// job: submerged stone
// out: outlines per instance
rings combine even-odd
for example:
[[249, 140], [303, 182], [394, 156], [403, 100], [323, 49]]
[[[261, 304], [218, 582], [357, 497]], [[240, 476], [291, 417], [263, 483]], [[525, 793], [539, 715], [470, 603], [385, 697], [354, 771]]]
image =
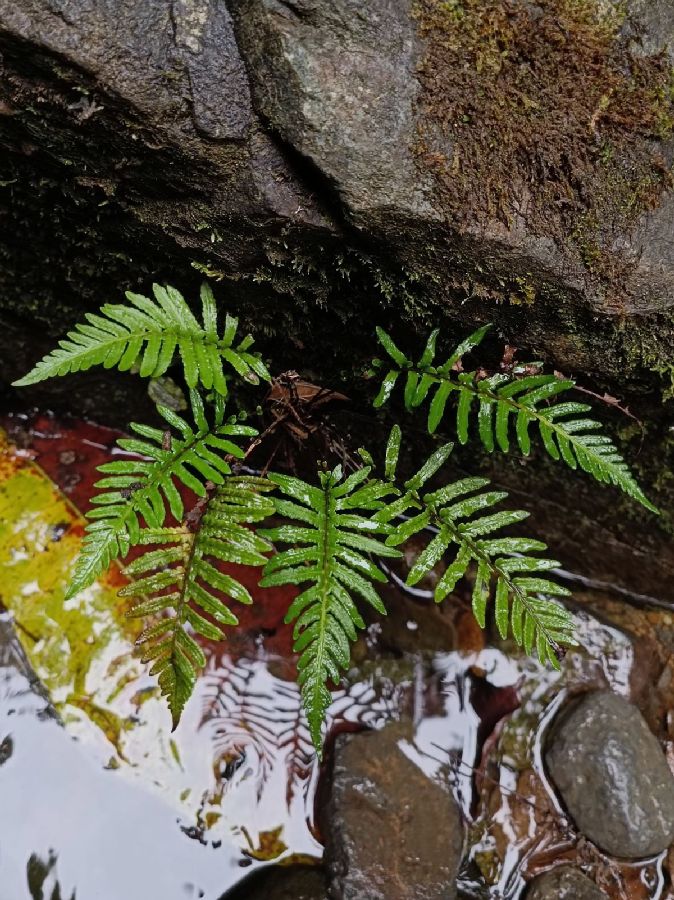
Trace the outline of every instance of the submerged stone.
[[287, 867], [273, 866], [251, 877], [232, 891], [227, 892], [220, 900], [326, 900], [326, 891], [324, 872], [319, 866], [295, 866]]
[[580, 871], [570, 866], [561, 866], [534, 879], [531, 884], [526, 894], [526, 900], [606, 900], [606, 894], [592, 881]]
[[332, 793], [323, 825], [331, 895], [336, 900], [451, 900], [456, 897], [455, 881], [462, 850], [463, 833], [459, 809], [449, 790], [429, 779], [404, 751], [408, 730], [403, 724], [393, 722], [380, 731], [341, 737], [336, 741]]
[[637, 708], [617, 695], [603, 691], [587, 695], [570, 707], [552, 728], [545, 759], [550, 773], [570, 814], [581, 832], [605, 851], [618, 857], [635, 858], [650, 856], [666, 849], [674, 839], [674, 780], [658, 742]]

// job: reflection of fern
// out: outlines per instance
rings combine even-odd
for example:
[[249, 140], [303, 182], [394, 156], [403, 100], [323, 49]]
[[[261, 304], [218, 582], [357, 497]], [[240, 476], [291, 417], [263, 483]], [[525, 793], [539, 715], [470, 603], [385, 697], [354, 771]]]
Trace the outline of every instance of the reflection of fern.
[[94, 508], [86, 514], [92, 521], [87, 525], [84, 541], [66, 597], [70, 598], [89, 585], [116, 558], [127, 554], [130, 548], [139, 542], [141, 515], [149, 527], [160, 528], [166, 519], [166, 504], [179, 522], [183, 515], [183, 503], [175, 481], [183, 484], [201, 497], [205, 496], [204, 482], [209, 480], [219, 485], [231, 470], [228, 462], [213, 450], [223, 451], [233, 457], [242, 457], [244, 452], [228, 438], [244, 435], [253, 436], [256, 430], [233, 422], [224, 422], [224, 400], [216, 402], [213, 427], [209, 426], [201, 399], [196, 391], [190, 391], [195, 428], [171, 410], [160, 406], [157, 410], [169, 425], [180, 433], [180, 437], [143, 425], [131, 423], [131, 429], [144, 439], [124, 438], [117, 441], [121, 449], [138, 455], [138, 459], [118, 460], [102, 464], [98, 469], [105, 477], [94, 485], [103, 490], [91, 500]]
[[479, 370], [464, 372], [461, 363], [462, 357], [480, 344], [489, 326], [485, 326], [466, 338], [441, 365], [434, 365], [438, 329], [432, 332], [417, 364], [407, 358], [383, 329], [378, 329], [379, 340], [394, 364], [385, 375], [375, 406], [381, 406], [388, 400], [400, 376], [405, 375], [404, 399], [406, 408], [410, 410], [420, 406], [429, 399], [428, 430], [433, 434], [447, 414], [449, 400], [456, 397], [456, 433], [462, 445], [468, 441], [472, 408], [476, 403], [478, 434], [483, 445], [490, 452], [497, 448], [506, 453], [510, 449], [511, 420], [515, 421], [515, 436], [521, 452], [528, 456], [531, 448], [530, 425], [537, 428], [546, 451], [555, 460], [561, 460], [575, 470], [578, 466], [601, 482], [613, 484], [652, 511], [658, 512], [643, 493], [610, 438], [599, 433], [600, 423], [585, 416], [592, 407], [576, 402], [548, 403], [574, 387], [574, 382], [554, 375], [517, 373], [510, 375], [500, 373], [487, 377]]
[[185, 627], [188, 623], [194, 631], [210, 640], [221, 640], [224, 636], [221, 626], [237, 626], [238, 620], [221, 598], [221, 594], [247, 605], [253, 602], [250, 592], [238, 581], [218, 568], [218, 562], [248, 566], [263, 566], [267, 560], [263, 554], [273, 549], [269, 543], [242, 524], [262, 521], [273, 511], [273, 503], [262, 495], [274, 486], [264, 479], [244, 476], [228, 476], [207, 501], [201, 518], [192, 530], [186, 526], [142, 529], [138, 537], [138, 544], [154, 547], [133, 561], [125, 570], [129, 576], [144, 576], [121, 589], [120, 596], [144, 597], [128, 614], [133, 617], [146, 617], [172, 610], [173, 614], [147, 626], [137, 641], [144, 649], [143, 662], [153, 662], [152, 674], [158, 674], [162, 693], [167, 696], [175, 727], [194, 687], [197, 670], [205, 665], [204, 653]]
[[[286, 802], [289, 809], [298, 795], [306, 799], [317, 762], [298, 686], [271, 675], [265, 662], [247, 659], [231, 660], [225, 657], [217, 671], [206, 670], [201, 691], [203, 701], [201, 726], [209, 728], [213, 738], [216, 760], [224, 760], [231, 766], [233, 756], [241, 758], [250, 748], [258, 760], [258, 769], [255, 774], [259, 800], [275, 766], [283, 766], [285, 770]], [[329, 713], [329, 723], [339, 726], [342, 722], [363, 727], [380, 727], [384, 722], [398, 714], [400, 700], [397, 691], [386, 697], [368, 681], [356, 683], [334, 693]]]
[[206, 674], [203, 693], [204, 699], [201, 725], [210, 727], [217, 758], [225, 758], [229, 761], [233, 755], [239, 756], [246, 753], [247, 748], [252, 748], [258, 760], [257, 781], [257, 795], [259, 800], [273, 768], [278, 744], [274, 721], [275, 699], [272, 693], [257, 688], [255, 683], [259, 664], [249, 660], [239, 660], [235, 665], [227, 660], [216, 674]]
[[249, 336], [233, 346], [239, 320], [227, 315], [223, 335], [218, 335], [216, 305], [210, 287], [205, 282], [201, 291], [203, 324], [199, 323], [180, 293], [173, 287], [153, 286], [155, 301], [128, 291], [126, 295], [130, 305], [108, 304], [102, 307], [100, 315], [86, 313], [87, 323], [77, 325], [60, 344], [59, 349], [53, 351], [38, 363], [31, 372], [15, 383], [19, 386], [30, 385], [54, 376], [86, 370], [97, 364], [127, 372], [138, 363], [140, 376], [158, 377], [164, 374], [170, 365], [177, 349], [182, 360], [187, 384], [192, 389], [200, 382], [206, 390], [213, 388], [220, 394], [227, 395], [227, 383], [223, 368], [223, 360], [239, 375], [256, 384], [260, 378], [270, 380], [269, 373], [260, 359], [248, 351], [254, 340]]
[[286, 781], [286, 802], [289, 810], [300, 785], [306, 795], [311, 774], [315, 761], [314, 749], [302, 704], [302, 696], [295, 683], [280, 683], [276, 687], [275, 706], [280, 730], [278, 734], [278, 749], [283, 753], [287, 772]]

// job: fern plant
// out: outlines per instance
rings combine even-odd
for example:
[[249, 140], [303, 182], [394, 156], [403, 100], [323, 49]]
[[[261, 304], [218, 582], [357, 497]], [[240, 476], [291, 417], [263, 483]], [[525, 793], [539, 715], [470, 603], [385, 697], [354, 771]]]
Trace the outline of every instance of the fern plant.
[[365, 627], [353, 596], [363, 599], [383, 615], [386, 611], [371, 582], [386, 582], [386, 577], [370, 558], [372, 554], [381, 557], [398, 557], [402, 553], [377, 539], [371, 534], [390, 530], [367, 514], [382, 507], [382, 498], [395, 490], [391, 485], [370, 478], [371, 466], [363, 466], [345, 479], [340, 465], [331, 471], [319, 473], [319, 487], [286, 475], [272, 474], [270, 478], [288, 499], [276, 500], [276, 511], [291, 522], [262, 532], [270, 540], [291, 545], [289, 549], [276, 553], [266, 565], [260, 586], [310, 583], [293, 601], [285, 620], [294, 623], [294, 651], [300, 655], [298, 664], [299, 680], [312, 738], [316, 747], [321, 746], [321, 729], [331, 698], [326, 682], [331, 679], [338, 685], [341, 670], [348, 668], [350, 657], [349, 643], [356, 639], [356, 629]]
[[213, 389], [223, 395], [227, 395], [227, 377], [224, 372], [223, 361], [238, 375], [256, 385], [260, 379], [270, 381], [269, 372], [259, 356], [250, 352], [253, 340], [250, 334], [234, 345], [239, 321], [227, 314], [223, 333], [218, 333], [216, 304], [210, 287], [206, 282], [201, 289], [202, 323], [197, 320], [183, 297], [175, 288], [153, 284], [154, 300], [139, 294], [127, 292], [128, 305], [105, 304], [99, 314], [86, 313], [87, 322], [78, 324], [59, 344], [59, 348], [44, 357], [26, 376], [15, 382], [15, 386], [28, 386], [54, 376], [87, 370], [96, 365], [127, 371], [137, 366], [140, 376], [156, 378], [164, 374], [171, 364], [177, 350], [182, 361], [186, 383], [191, 389], [200, 384], [207, 390]]
[[[475, 418], [480, 441], [489, 453], [496, 448], [505, 453], [509, 452], [513, 421], [517, 445], [524, 456], [531, 453], [531, 426], [537, 429], [546, 451], [555, 460], [561, 460], [573, 469], [579, 467], [599, 481], [615, 485], [652, 512], [659, 512], [642, 491], [610, 437], [600, 433], [601, 424], [585, 415], [592, 409], [588, 404], [572, 401], [556, 402], [576, 385], [574, 381], [543, 373], [529, 374], [530, 365], [519, 367], [511, 375], [501, 372], [488, 376], [480, 370], [463, 371], [462, 358], [480, 345], [490, 326], [486, 325], [474, 332], [457, 346], [447, 359], [439, 365], [435, 364], [438, 328], [431, 332], [419, 360], [415, 363], [402, 352], [382, 328], [376, 329], [379, 341], [393, 363], [384, 377], [374, 404], [378, 408], [388, 401], [400, 376], [405, 376], [404, 401], [406, 409], [413, 410], [428, 402], [427, 430], [432, 434], [450, 414], [450, 401], [457, 400], [454, 414], [457, 439], [463, 444], [468, 443], [471, 420]], [[372, 361], [377, 369], [382, 362], [377, 359]]]
[[[176, 726], [206, 658], [198, 639], [220, 640], [238, 621], [231, 603], [253, 603], [251, 594], [222, 564], [260, 568], [262, 586], [295, 585], [302, 588], [287, 610], [286, 622], [292, 623], [302, 699], [314, 745], [319, 753], [332, 682], [337, 684], [350, 659], [350, 646], [365, 623], [358, 606], [363, 602], [381, 614], [387, 612], [375, 587], [388, 579], [377, 560], [402, 556], [399, 547], [412, 537], [426, 532], [430, 540], [409, 571], [406, 582], [412, 586], [443, 558], [449, 563], [434, 592], [439, 603], [451, 594], [462, 577], [472, 581], [472, 601], [476, 619], [484, 628], [490, 601], [498, 631], [557, 668], [564, 647], [575, 644], [572, 615], [556, 600], [569, 594], [548, 576], [559, 563], [544, 556], [544, 543], [505, 532], [528, 514], [497, 508], [507, 495], [490, 489], [485, 478], [471, 477], [448, 483], [440, 474], [453, 449], [451, 442], [440, 445], [413, 477], [401, 481], [397, 473], [402, 434], [397, 424], [390, 432], [381, 476], [375, 474], [372, 457], [361, 449], [359, 462], [343, 447], [349, 469], [320, 467], [316, 485], [288, 474], [272, 472], [265, 477], [243, 474], [239, 464], [268, 440], [287, 418], [302, 423], [301, 392], [288, 393], [283, 411], [261, 432], [241, 422], [242, 414], [226, 417], [225, 399], [231, 374], [251, 382], [271, 378], [248, 337], [234, 345], [238, 321], [227, 314], [223, 334], [218, 333], [215, 301], [208, 285], [201, 288], [202, 323], [174, 288], [154, 286], [155, 301], [129, 292], [127, 305], [108, 305], [75, 329], [17, 385], [102, 365], [154, 377], [165, 373], [178, 350], [190, 396], [191, 420], [159, 405], [166, 429], [132, 423], [134, 436], [117, 441], [123, 457], [102, 464], [83, 544], [67, 594], [68, 600], [91, 583], [113, 561], [140, 546], [140, 554], [125, 566], [131, 581], [120, 593], [136, 600], [128, 615], [150, 620], [138, 639], [144, 658], [158, 678]], [[460, 443], [467, 443], [475, 406], [479, 438], [487, 450], [509, 451], [513, 422], [516, 442], [524, 454], [530, 453], [532, 424], [550, 455], [618, 487], [654, 511], [612, 443], [587, 416], [588, 405], [560, 399], [574, 384], [527, 366], [489, 376], [480, 369], [464, 372], [461, 359], [482, 342], [487, 326], [470, 335], [441, 365], [435, 365], [437, 330], [432, 333], [417, 364], [408, 359], [381, 328], [377, 334], [392, 362], [374, 405], [383, 406], [403, 374], [407, 409], [429, 404], [428, 427], [432, 434], [448, 416], [450, 400], [456, 399], [455, 427]], [[274, 382], [279, 396], [286, 381]]]
[[152, 527], [141, 529], [137, 544], [151, 547], [127, 566], [124, 572], [131, 577], [142, 576], [120, 590], [120, 596], [142, 598], [129, 612], [130, 617], [154, 617], [159, 613], [168, 614], [148, 626], [137, 639], [143, 651], [143, 661], [152, 663], [151, 674], [157, 674], [161, 692], [167, 697], [175, 728], [194, 688], [197, 672], [206, 662], [202, 649], [187, 630], [187, 626], [207, 639], [220, 640], [225, 637], [221, 626], [236, 626], [239, 620], [224, 601], [223, 596], [244, 604], [253, 603], [250, 592], [237, 580], [217, 567], [218, 562], [248, 566], [263, 566], [272, 547], [265, 539], [245, 526], [266, 519], [274, 510], [274, 504], [264, 495], [274, 488], [267, 479], [230, 474], [206, 499], [204, 505], [188, 524], [175, 527]]
[[258, 431], [233, 419], [225, 421], [225, 404], [222, 397], [216, 396], [213, 411], [213, 425], [209, 424], [200, 395], [192, 389], [190, 397], [194, 426], [168, 408], [161, 406], [156, 408], [169, 427], [166, 431], [133, 422], [129, 428], [139, 436], [117, 440], [119, 450], [136, 455], [134, 459], [120, 459], [102, 464], [97, 470], [104, 476], [94, 486], [101, 491], [92, 498], [93, 509], [86, 513], [91, 522], [86, 526], [84, 541], [66, 597], [66, 601], [88, 586], [116, 559], [127, 554], [130, 548], [140, 541], [142, 520], [153, 529], [164, 525], [168, 508], [176, 520], [182, 521], [185, 507], [177, 484], [182, 484], [201, 498], [206, 495], [205, 482], [221, 484], [231, 471], [229, 460], [243, 457], [244, 452], [231, 438], [254, 437]]
[[[464, 478], [433, 491], [422, 493], [422, 488], [453, 450], [453, 444], [445, 444], [434, 453], [420, 472], [404, 483], [404, 492], [396, 501], [375, 514], [375, 520], [384, 524], [403, 517], [386, 539], [386, 545], [398, 546], [416, 535], [432, 530], [435, 535], [418, 557], [408, 574], [406, 584], [413, 586], [432, 570], [451, 550], [455, 556], [435, 587], [435, 601], [440, 602], [452, 593], [471, 565], [476, 568], [472, 594], [473, 613], [480, 626], [485, 628], [487, 606], [494, 586], [494, 615], [499, 634], [505, 639], [510, 631], [517, 642], [530, 655], [535, 646], [540, 661], [558, 667], [563, 648], [575, 644], [573, 619], [565, 608], [550, 599], [555, 596], [569, 596], [571, 592], [541, 574], [561, 565], [558, 561], [531, 555], [548, 549], [544, 543], [529, 538], [493, 535], [528, 518], [528, 513], [520, 510], [491, 511], [508, 496], [506, 492], [485, 490], [490, 484], [488, 479], [477, 477]], [[398, 426], [393, 427], [387, 449], [387, 475], [394, 478], [401, 435]]]

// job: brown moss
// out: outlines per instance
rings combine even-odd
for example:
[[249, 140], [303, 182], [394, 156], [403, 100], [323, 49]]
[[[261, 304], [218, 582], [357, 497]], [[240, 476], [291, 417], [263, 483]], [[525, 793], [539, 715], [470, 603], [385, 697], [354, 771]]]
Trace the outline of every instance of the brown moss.
[[611, 249], [617, 235], [626, 232], [644, 210], [654, 207], [671, 180], [670, 169], [659, 149], [659, 142], [672, 134], [674, 119], [674, 78], [666, 54], [640, 55], [633, 51], [634, 27], [616, 7], [593, 0], [415, 0], [419, 31], [428, 48], [420, 70], [422, 115], [417, 151], [421, 163], [435, 174], [445, 208], [454, 220], [474, 222], [498, 219], [509, 227], [522, 222], [530, 230], [571, 244], [592, 273], [613, 280], [620, 276], [621, 262]]

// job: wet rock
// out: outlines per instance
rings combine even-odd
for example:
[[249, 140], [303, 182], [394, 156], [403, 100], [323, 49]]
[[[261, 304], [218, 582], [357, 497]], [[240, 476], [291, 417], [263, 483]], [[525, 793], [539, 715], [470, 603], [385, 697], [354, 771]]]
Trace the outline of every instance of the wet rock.
[[650, 730], [638, 709], [619, 696], [608, 692], [597, 692], [585, 696], [563, 713], [550, 734], [545, 758], [551, 776], [570, 814], [581, 832], [605, 851], [618, 857], [631, 858], [645, 857], [666, 849], [674, 839], [674, 780], [658, 742]]
[[232, 891], [227, 892], [220, 900], [325, 900], [326, 896], [325, 878], [322, 868], [305, 866], [282, 867], [274, 866], [254, 875]]
[[525, 896], [527, 900], [604, 900], [607, 896], [597, 885], [578, 870], [570, 866], [561, 866], [533, 880]]
[[392, 723], [380, 731], [339, 737], [336, 741], [332, 791], [322, 828], [326, 839], [326, 861], [330, 882], [329, 896], [335, 900], [451, 900], [456, 897], [455, 881], [463, 844], [462, 822], [458, 808], [449, 791], [426, 777], [418, 766], [405, 755], [404, 747], [411, 734], [406, 724]]

